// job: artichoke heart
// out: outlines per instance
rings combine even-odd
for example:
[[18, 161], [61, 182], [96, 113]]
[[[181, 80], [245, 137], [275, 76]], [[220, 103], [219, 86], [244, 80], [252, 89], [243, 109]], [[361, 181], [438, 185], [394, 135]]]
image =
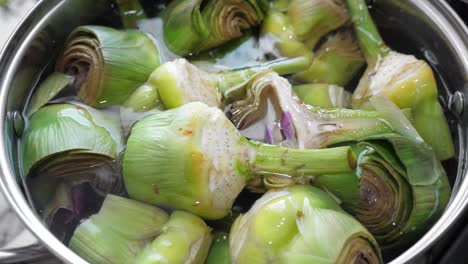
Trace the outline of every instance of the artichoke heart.
[[311, 186], [297, 186], [289, 188], [269, 191], [260, 198], [245, 215], [240, 216], [233, 225], [230, 234], [230, 245], [231, 263], [357, 263], [383, 263], [378, 244], [370, 233], [355, 219], [342, 210], [336, 202], [324, 192]]
[[208, 219], [221, 219], [229, 213], [235, 199], [248, 182], [256, 175], [275, 176], [282, 175], [286, 178], [302, 178], [313, 175], [332, 173], [352, 172], [356, 161], [354, 155], [349, 147], [343, 147], [315, 150], [299, 150], [247, 141], [236, 129], [220, 109], [209, 107], [203, 103], [195, 102], [143, 118], [134, 125], [128, 141], [123, 163], [123, 172], [125, 185], [131, 198], [160, 206], [186, 210]]
[[228, 41], [241, 37], [243, 33], [262, 21], [269, 4], [267, 0], [223, 0], [225, 1], [211, 0], [206, 1], [200, 0], [173, 0], [163, 12], [162, 16], [164, 24], [164, 39], [167, 46], [175, 53], [182, 56], [195, 54], [220, 45]]
[[[301, 149], [320, 148], [342, 142], [358, 140], [370, 135], [390, 132], [394, 131], [380, 117], [379, 113], [371, 111], [340, 109], [327, 110], [302, 104], [294, 95], [290, 83], [285, 79], [272, 72], [265, 72], [252, 78], [247, 85], [246, 98], [233, 102], [229, 109], [233, 123], [241, 130], [244, 136], [272, 144], [280, 144]], [[264, 138], [257, 131], [259, 127], [266, 130]]]
[[100, 108], [122, 104], [136, 89], [146, 82], [151, 73], [160, 63], [159, 53], [157, 48], [150, 38], [142, 32], [135, 30], [120, 30], [99, 26], [81, 26], [74, 30], [68, 38], [63, 55], [57, 62], [57, 70], [75, 77], [75, 86], [78, 97], [89, 106]]
[[438, 101], [438, 93], [436, 80], [429, 64], [410, 55], [402, 54], [391, 50], [385, 44], [371, 18], [365, 0], [347, 0], [348, 7], [352, 15], [356, 34], [362, 50], [366, 58], [368, 67], [353, 95], [352, 102], [353, 108], [370, 108], [369, 100], [377, 94], [383, 93], [395, 103], [400, 108], [411, 108], [413, 112], [413, 124], [423, 139], [433, 147], [439, 160], [445, 160], [454, 156], [454, 147], [448, 125], [442, 108]]

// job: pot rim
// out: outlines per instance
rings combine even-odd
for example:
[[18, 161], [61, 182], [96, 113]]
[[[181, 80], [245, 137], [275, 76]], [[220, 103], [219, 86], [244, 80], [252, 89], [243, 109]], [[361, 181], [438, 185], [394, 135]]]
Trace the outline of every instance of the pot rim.
[[[30, 25], [32, 17], [49, 7], [50, 1], [39, 1], [25, 17], [17, 27], [4, 46], [0, 53], [0, 76], [5, 76], [0, 81], [0, 120], [6, 121], [0, 122], [0, 187], [4, 197], [26, 227], [56, 256], [68, 263], [88, 263], [61, 242], [46, 228], [28, 203], [18, 183], [8, 159], [6, 140], [6, 122], [11, 117], [7, 110], [7, 102], [9, 90], [8, 84], [12, 81], [14, 75], [13, 71], [19, 63], [17, 58], [11, 61], [6, 60], [17, 51], [25, 50], [25, 45], [16, 50], [12, 48]], [[415, 0], [412, 2], [428, 15], [439, 27], [444, 29], [446, 36], [458, 54], [465, 54], [460, 57], [468, 75], [468, 29], [461, 19], [445, 1], [432, 0], [428, 1], [419, 1]], [[450, 228], [460, 217], [462, 212], [468, 205], [468, 180], [464, 174], [464, 179], [458, 193], [454, 196], [441, 217], [432, 228], [411, 247], [390, 263], [407, 263], [424, 252], [428, 248]], [[459, 154], [459, 161], [467, 160], [465, 150], [461, 150]], [[58, 0], [56, 4], [52, 5], [55, 9], [66, 0]], [[47, 16], [40, 18], [40, 23], [45, 23]], [[461, 142], [465, 142], [465, 138], [461, 138]]]

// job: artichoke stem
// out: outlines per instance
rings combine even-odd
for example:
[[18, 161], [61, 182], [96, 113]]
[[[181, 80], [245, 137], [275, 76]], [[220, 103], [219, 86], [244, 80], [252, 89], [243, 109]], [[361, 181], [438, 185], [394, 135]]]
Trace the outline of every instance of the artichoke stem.
[[353, 172], [356, 167], [356, 157], [350, 147], [343, 147], [315, 150], [309, 149], [305, 150], [295, 149], [290, 149], [272, 145], [258, 144], [254, 146], [256, 153], [255, 159], [252, 168], [253, 174], [262, 175], [279, 175], [283, 174], [293, 177], [298, 177], [334, 173]]
[[137, 28], [138, 22], [138, 21], [146, 18], [144, 11], [144, 10], [139, 2], [139, 0], [116, 0], [117, 5], [118, 5], [122, 21], [123, 24], [125, 28]]
[[365, 57], [368, 64], [373, 65], [377, 62], [380, 56], [388, 50], [383, 40], [368, 11], [367, 5], [365, 0], [347, 0], [347, 5], [352, 17], [352, 21], [354, 24], [355, 29], [355, 33], [357, 37]]
[[423, 139], [426, 142], [430, 143], [439, 160], [446, 160], [454, 156], [454, 148], [450, 131], [441, 106], [435, 98], [429, 98], [420, 102], [414, 107], [413, 116], [413, 123], [416, 129]]

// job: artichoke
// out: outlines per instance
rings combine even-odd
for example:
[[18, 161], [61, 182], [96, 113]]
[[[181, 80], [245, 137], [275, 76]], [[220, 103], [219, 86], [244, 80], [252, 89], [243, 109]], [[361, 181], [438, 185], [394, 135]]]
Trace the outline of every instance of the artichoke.
[[[247, 95], [245, 99], [233, 102], [229, 109], [233, 123], [239, 128], [244, 136], [272, 144], [283, 144], [287, 146], [301, 149], [320, 148], [347, 141], [354, 141], [375, 134], [392, 132], [393, 130], [381, 117], [379, 113], [370, 111], [340, 109], [326, 110], [301, 104], [294, 96], [289, 82], [273, 72], [265, 72], [254, 77], [247, 85]], [[258, 129], [266, 133], [259, 136]]]
[[334, 200], [324, 192], [311, 186], [297, 186], [289, 188], [269, 191], [257, 201], [248, 212], [237, 219], [230, 232], [230, 251], [232, 263], [382, 263], [379, 247], [372, 235], [355, 219], [342, 210]]
[[[99, 205], [99, 196], [112, 192], [119, 193], [123, 187], [119, 172], [116, 165], [116, 160], [123, 147], [122, 133], [118, 119], [114, 116], [82, 105], [72, 104], [54, 104], [43, 107], [31, 115], [28, 126], [23, 134], [20, 145], [21, 157], [21, 175], [29, 187], [30, 195], [37, 210], [41, 212], [47, 224], [52, 227], [59, 223], [69, 225], [85, 216], [84, 208], [93, 208]], [[60, 238], [66, 240], [68, 230], [57, 230], [56, 234]], [[94, 201], [88, 202], [82, 197], [96, 197]]]
[[343, 0], [291, 0], [288, 7], [288, 17], [295, 34], [309, 49], [313, 49], [321, 38], [328, 33], [339, 28], [349, 22], [350, 18], [348, 14]]
[[450, 197], [450, 188], [446, 174], [440, 162], [431, 147], [422, 140], [410, 123], [389, 100], [381, 96], [377, 96], [371, 99], [373, 106], [381, 112], [384, 117], [398, 133], [394, 133], [370, 136], [357, 144], [353, 149], [359, 158], [357, 174], [325, 175], [318, 176], [313, 183], [322, 187], [343, 201], [344, 206], [356, 216], [369, 230], [374, 235], [383, 249], [401, 248], [415, 241], [439, 218], [446, 206]]
[[223, 1], [211, 0], [206, 1], [198, 0], [173, 0], [162, 13], [162, 17], [164, 24], [164, 39], [167, 46], [175, 53], [182, 56], [195, 54], [200, 52], [220, 45], [228, 41], [241, 37], [243, 32], [260, 23], [263, 19], [269, 4], [267, 0], [227, 0]]
[[[314, 49], [321, 38], [344, 25], [350, 20], [345, 7], [341, 0], [293, 0], [289, 1], [273, 1], [273, 7], [266, 17], [261, 29], [261, 43], [266, 47], [273, 45], [275, 49], [273, 52], [277, 57], [291, 57], [304, 56], [312, 58]], [[353, 54], [357, 54], [353, 47], [346, 47], [350, 42], [339, 43], [340, 49], [352, 51]], [[343, 58], [348, 57], [345, 52]], [[334, 40], [341, 40], [337, 38]], [[344, 73], [349, 75], [351, 73]]]
[[264, 49], [268, 50], [277, 57], [290, 57], [305, 56], [312, 60], [313, 56], [312, 48], [307, 47], [294, 33], [294, 29], [291, 25], [288, 16], [284, 13], [273, 10], [269, 12], [262, 25], [261, 31], [260, 44]]
[[108, 194], [99, 212], [83, 222], [75, 231], [68, 246], [91, 264], [98, 263], [134, 263], [138, 264], [151, 263], [204, 263], [207, 256], [212, 239], [211, 230], [202, 219], [189, 213], [178, 211], [173, 212], [170, 217], [161, 209], [135, 201]]
[[124, 103], [131, 94], [146, 81], [155, 68], [159, 66], [160, 62], [158, 49], [148, 36], [138, 30], [120, 30], [99, 26], [82, 26], [73, 31], [68, 38], [63, 55], [57, 63], [57, 70], [75, 77], [74, 85], [79, 98], [85, 103], [93, 107], [103, 108]]
[[105, 199], [103, 204], [99, 212], [81, 223], [75, 231], [70, 241], [69, 246], [73, 251], [92, 264], [96, 263], [137, 263], [135, 261], [139, 255], [152, 240], [164, 230], [164, 226], [170, 217], [164, 211], [155, 207], [124, 198], [112, 195], [108, 195]]
[[33, 114], [29, 120], [29, 124], [24, 133], [21, 140], [21, 155], [22, 159], [21, 174], [25, 177], [37, 177], [41, 176], [67, 178], [85, 176], [90, 173], [95, 174], [98, 168], [103, 171], [115, 171], [113, 163], [123, 148], [123, 142], [120, 124], [114, 116], [83, 105], [73, 104], [54, 104], [43, 107]]
[[156, 88], [160, 95], [161, 100], [167, 108], [175, 108], [187, 103], [199, 101], [214, 107], [221, 107], [223, 101], [228, 101], [233, 99], [242, 97], [245, 93], [244, 89], [246, 84], [251, 78], [267, 69], [271, 69], [283, 75], [305, 70], [309, 65], [309, 60], [303, 57], [289, 59], [281, 59], [257, 66], [241, 69], [216, 73], [209, 73], [201, 70], [194, 66], [184, 59], [178, 59], [164, 64], [157, 68], [151, 75], [149, 79], [148, 84]]
[[454, 156], [454, 148], [450, 132], [441, 106], [438, 101], [438, 94], [436, 81], [431, 67], [424, 60], [419, 60], [411, 55], [407, 55], [396, 52], [387, 47], [381, 37], [369, 14], [365, 0], [347, 0], [348, 7], [352, 15], [356, 34], [362, 50], [366, 58], [368, 67], [353, 95], [352, 103], [354, 108], [370, 108], [369, 99], [382, 92], [393, 101], [399, 108], [411, 108], [413, 112], [413, 123], [422, 138], [433, 147], [439, 159], [446, 160]]
[[341, 30], [336, 33], [326, 38], [325, 42], [315, 52], [312, 64], [308, 70], [296, 74], [292, 77], [302, 82], [313, 83], [327, 83], [341, 86], [345, 86], [352, 80], [365, 64], [365, 61], [358, 44], [352, 32], [348, 30]]
[[258, 174], [266, 177], [283, 175], [284, 178], [296, 178], [301, 179], [313, 175], [348, 172], [354, 171], [355, 158], [349, 147], [343, 147], [318, 150], [299, 150], [247, 141], [236, 129], [220, 109], [209, 107], [202, 103], [196, 102], [146, 117], [135, 124], [129, 137], [123, 162], [123, 172], [125, 185], [131, 198], [160, 206], [182, 209], [196, 214], [207, 219], [221, 219], [229, 213], [235, 199], [248, 182]]

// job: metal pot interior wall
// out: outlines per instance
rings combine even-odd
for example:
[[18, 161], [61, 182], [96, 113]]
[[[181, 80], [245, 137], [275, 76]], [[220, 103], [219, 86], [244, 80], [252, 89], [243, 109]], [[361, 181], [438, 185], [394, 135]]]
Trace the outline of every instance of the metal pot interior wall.
[[[0, 63], [0, 87], [8, 89], [4, 112], [6, 116], [4, 128], [7, 157], [14, 174], [6, 173], [5, 177], [18, 176], [17, 139], [25, 125], [20, 115], [31, 91], [41, 79], [54, 69], [54, 60], [60, 52], [67, 35], [75, 26], [87, 24], [119, 25], [118, 15], [112, 8], [112, 0], [83, 0], [77, 1], [51, 0], [42, 2], [30, 15], [18, 30], [3, 53]], [[420, 0], [373, 0], [371, 11], [385, 39], [390, 46], [401, 52], [412, 54], [429, 62], [437, 74], [442, 104], [446, 106], [446, 112], [453, 134], [458, 154], [456, 158], [445, 163], [455, 194], [458, 192], [465, 175], [465, 156], [466, 130], [468, 121], [462, 110], [465, 105], [463, 98], [467, 96], [468, 86], [468, 54], [460, 54], [460, 49], [451, 42], [449, 35], [453, 33], [442, 29], [435, 16], [418, 8], [423, 5]], [[435, 0], [427, 0], [438, 8], [444, 17], [452, 14], [443, 10], [442, 5]], [[70, 256], [69, 252], [60, 252], [56, 249], [51, 249], [63, 259], [78, 259]], [[463, 29], [456, 25], [454, 30], [461, 34]], [[466, 35], [461, 37], [468, 43]], [[142, 2], [149, 5], [150, 0]], [[11, 183], [15, 179], [9, 179]]]

